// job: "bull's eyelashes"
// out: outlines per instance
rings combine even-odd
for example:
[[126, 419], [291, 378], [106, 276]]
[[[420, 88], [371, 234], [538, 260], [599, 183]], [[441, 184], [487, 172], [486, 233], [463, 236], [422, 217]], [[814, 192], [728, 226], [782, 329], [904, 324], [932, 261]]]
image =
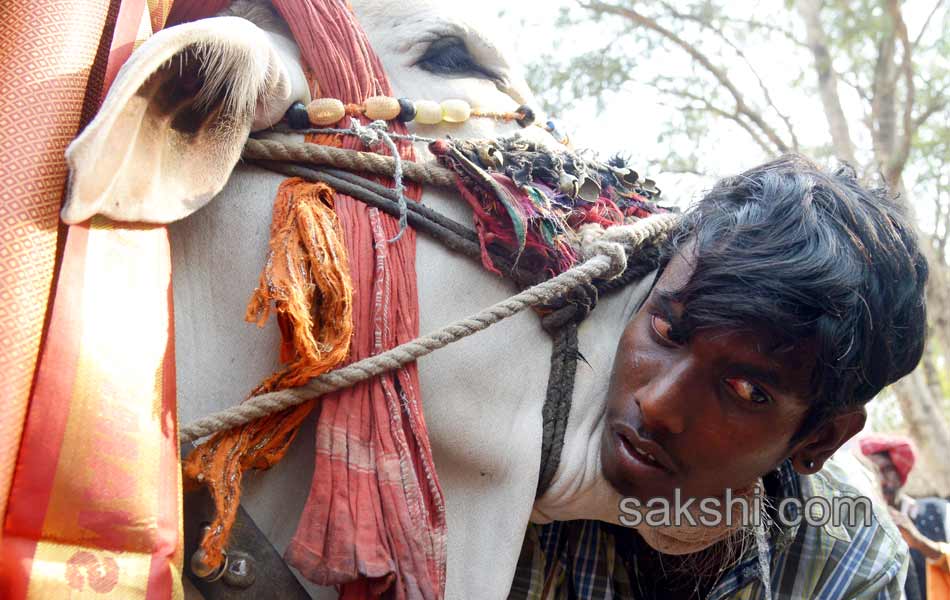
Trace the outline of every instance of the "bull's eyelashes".
[[450, 35], [438, 37], [429, 44], [422, 56], [415, 64], [424, 70], [437, 75], [451, 77], [476, 77], [496, 81], [501, 79], [498, 75], [481, 65], [473, 58], [464, 41], [459, 37]]

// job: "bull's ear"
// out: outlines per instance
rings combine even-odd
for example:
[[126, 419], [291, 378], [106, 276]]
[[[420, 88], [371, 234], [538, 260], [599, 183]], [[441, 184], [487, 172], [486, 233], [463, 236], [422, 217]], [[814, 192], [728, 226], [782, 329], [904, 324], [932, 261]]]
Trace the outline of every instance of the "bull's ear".
[[296, 46], [281, 36], [266, 32], [246, 20], [234, 17], [219, 17], [182, 25], [157, 33], [138, 49], [121, 69], [97, 116], [65, 152], [71, 175], [62, 217], [66, 223], [79, 223], [98, 213], [116, 220], [166, 223], [185, 217], [204, 205], [222, 189], [237, 161], [250, 131], [276, 123], [293, 101], [310, 99]]

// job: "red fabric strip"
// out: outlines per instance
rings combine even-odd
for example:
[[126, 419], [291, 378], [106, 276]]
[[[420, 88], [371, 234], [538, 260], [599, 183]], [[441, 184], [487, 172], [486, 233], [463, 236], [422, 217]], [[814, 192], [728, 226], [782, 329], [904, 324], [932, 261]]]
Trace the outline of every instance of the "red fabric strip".
[[[178, 444], [164, 444], [160, 458], [161, 486], [159, 490], [158, 511], [156, 518], [159, 532], [168, 532], [157, 541], [153, 553], [149, 578], [150, 582], [146, 600], [161, 600], [172, 597], [173, 588], [172, 571], [168, 563], [167, 556], [174, 556], [180, 565], [183, 552], [183, 541], [180, 534], [180, 508], [181, 484], [179, 463]], [[174, 319], [170, 317], [168, 328], [168, 341], [165, 351], [162, 375], [162, 434], [167, 439], [178, 441], [176, 372], [175, 365], [175, 338]], [[173, 289], [169, 283], [167, 294], [168, 307], [173, 307]]]
[[[38, 374], [23, 435], [4, 525], [4, 541], [0, 548], [2, 552], [0, 589], [6, 589], [10, 600], [25, 599], [36, 545], [41, 536], [69, 412], [69, 406], [76, 369], [82, 324], [76, 318], [81, 312], [56, 311], [55, 306], [49, 331], [62, 331], [61, 343], [45, 344], [38, 368]], [[82, 297], [81, 285], [84, 278], [85, 262], [83, 258], [89, 232], [86, 226], [70, 227], [56, 297], [56, 305], [80, 306]]]
[[145, 0], [122, 0], [120, 10], [116, 24], [105, 77], [102, 88], [103, 92], [103, 99], [110, 88], [118, 71], [132, 53], [137, 33], [146, 9]]
[[[285, 557], [308, 578], [322, 584], [340, 584], [343, 599], [383, 595], [395, 598], [441, 598], [445, 586], [445, 519], [443, 499], [436, 477], [420, 402], [418, 376], [414, 364], [320, 399], [316, 438], [316, 466], [310, 494], [296, 533]], [[356, 302], [354, 318], [355, 327], [349, 360], [356, 361], [414, 339], [418, 334], [418, 306], [415, 269], [415, 233], [408, 229], [396, 244], [387, 242], [399, 232], [397, 221], [349, 197], [338, 193], [336, 208], [344, 227]], [[373, 95], [392, 94], [380, 62], [348, 7], [342, 0], [275, 0], [274, 4], [288, 22], [321, 95], [356, 104]], [[410, 143], [399, 143], [401, 157], [411, 160], [415, 157]], [[415, 184], [406, 190], [407, 198], [418, 200], [422, 189]], [[359, 141], [350, 136], [342, 139], [344, 148], [361, 148]], [[395, 125], [392, 129], [404, 133], [404, 125]]]

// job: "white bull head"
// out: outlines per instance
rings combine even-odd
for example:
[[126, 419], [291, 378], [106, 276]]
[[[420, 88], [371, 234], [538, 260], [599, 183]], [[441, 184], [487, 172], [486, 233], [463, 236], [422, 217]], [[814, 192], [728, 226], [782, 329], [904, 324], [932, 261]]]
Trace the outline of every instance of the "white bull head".
[[[238, 402], [278, 365], [279, 332], [272, 322], [262, 331], [243, 321], [247, 298], [255, 286], [267, 245], [272, 201], [282, 176], [237, 162], [249, 132], [275, 124], [294, 100], [310, 100], [298, 52], [284, 25], [268, 8], [246, 0], [237, 0], [227, 14], [162, 31], [137, 50], [119, 74], [98, 116], [67, 151], [72, 181], [62, 219], [73, 224], [98, 213], [120, 220], [174, 223], [171, 227], [180, 421], [185, 423]], [[603, 301], [579, 331], [580, 347], [588, 364], [579, 369], [560, 468], [546, 496], [535, 503], [541, 449], [542, 411], [552, 346], [534, 314], [522, 314], [418, 362], [425, 415], [445, 497], [449, 532], [447, 598], [503, 598], [508, 592], [526, 526], [533, 513], [544, 518], [616, 518], [619, 496], [602, 480], [599, 455], [603, 410], [614, 349], [645, 288], [642, 284]], [[461, 3], [420, 0], [361, 0], [351, 4], [384, 66], [396, 95], [413, 99], [462, 98], [486, 110], [512, 111], [532, 98], [521, 76], [489, 34], [459, 13]], [[417, 254], [421, 330], [425, 333], [514, 294], [514, 286], [424, 236], [419, 236]], [[286, 459], [264, 477], [247, 479], [243, 505], [280, 550], [288, 543], [307, 495], [314, 457], [312, 428], [302, 434]], [[519, 129], [517, 125], [475, 118], [461, 125], [413, 126], [415, 133], [436, 137], [493, 137]], [[471, 222], [471, 210], [452, 194], [426, 188], [422, 202], [461, 222]], [[423, 145], [416, 145], [419, 159], [432, 158]]]

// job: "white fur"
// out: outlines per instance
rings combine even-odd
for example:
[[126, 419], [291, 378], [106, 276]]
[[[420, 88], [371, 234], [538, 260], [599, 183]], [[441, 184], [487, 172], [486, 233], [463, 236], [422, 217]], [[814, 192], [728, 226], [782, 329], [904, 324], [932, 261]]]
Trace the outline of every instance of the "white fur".
[[[154, 71], [187, 45], [218, 50], [203, 55], [212, 86], [229, 82], [235, 114], [256, 107], [255, 129], [275, 122], [300, 92], [299, 53], [272, 16], [242, 2], [231, 10], [260, 22], [266, 31], [245, 22], [235, 34], [235, 17], [211, 19], [160, 33], [140, 49], [125, 68], [98, 118], [70, 148], [73, 186], [63, 217], [69, 222], [81, 221], [97, 211], [119, 218], [174, 220], [195, 211], [216, 193], [216, 200], [171, 227], [176, 323], [176, 347], [180, 418], [183, 423], [238, 402], [277, 366], [278, 333], [272, 321], [262, 331], [243, 321], [246, 302], [254, 288], [267, 246], [272, 200], [282, 177], [240, 164], [231, 172], [251, 124], [247, 118], [221, 148], [213, 140], [185, 152], [217, 152], [230, 177], [224, 187], [190, 173], [173, 182], [174, 186], [127, 204], [109, 177], [122, 178], [132, 165], [116, 165], [115, 174], [96, 169], [94, 159], [109, 150], [108, 130], [134, 101], [134, 92]], [[599, 444], [607, 384], [619, 335], [646, 289], [642, 285], [604, 300], [580, 330], [580, 348], [590, 366], [580, 364], [561, 466], [547, 495], [534, 503], [541, 451], [541, 414], [552, 347], [535, 314], [525, 313], [418, 361], [421, 391], [439, 476], [445, 493], [449, 532], [447, 598], [505, 598], [532, 510], [537, 520], [588, 517], [615, 521], [618, 497], [600, 475]], [[352, 3], [399, 97], [434, 99], [463, 98], [487, 110], [512, 110], [531, 99], [530, 91], [497, 42], [460, 12], [462, 3], [415, 0], [359, 0]], [[440, 244], [420, 234], [417, 257], [421, 329], [425, 333], [511, 295], [516, 289], [469, 259], [446, 251]], [[284, 549], [294, 531], [309, 488], [313, 464], [313, 425], [309, 422], [285, 460], [270, 472], [247, 476], [243, 504], [279, 549]], [[479, 62], [502, 76], [498, 84], [483, 79], [438, 77], [414, 67], [434, 29], [462, 37]], [[453, 127], [416, 126], [421, 135], [493, 137], [519, 129], [482, 118]], [[425, 189], [423, 203], [463, 223], [471, 223], [471, 212], [460, 199], [441, 190]], [[431, 158], [424, 146], [418, 146], [418, 159]], [[106, 205], [118, 198], [119, 211], [109, 212]]]

